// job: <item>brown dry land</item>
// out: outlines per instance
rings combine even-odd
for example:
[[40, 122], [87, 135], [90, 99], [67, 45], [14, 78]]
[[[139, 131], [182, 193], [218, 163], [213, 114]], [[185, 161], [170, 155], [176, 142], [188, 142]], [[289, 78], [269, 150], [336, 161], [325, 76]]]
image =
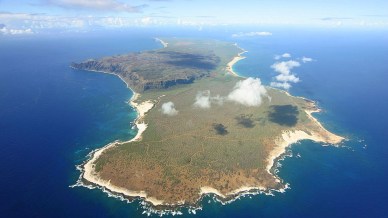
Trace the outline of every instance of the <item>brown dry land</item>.
[[[212, 187], [228, 198], [235, 196], [234, 191], [242, 187], [260, 187], [266, 189], [277, 189], [285, 187], [267, 168], [271, 158], [270, 153], [279, 146], [283, 132], [300, 130], [312, 135], [321, 137], [321, 141], [336, 142], [330, 139], [333, 135], [322, 127], [318, 122], [310, 117], [306, 111], [316, 110], [314, 103], [305, 99], [289, 96], [286, 92], [267, 87], [268, 95], [271, 99], [265, 97], [262, 104], [258, 107], [249, 107], [226, 100], [219, 104], [213, 103], [209, 109], [198, 108], [194, 106], [196, 95], [200, 92], [209, 90], [212, 96], [227, 96], [241, 78], [232, 76], [226, 72], [226, 64], [241, 51], [231, 43], [212, 41], [180, 40], [168, 40], [168, 47], [157, 51], [204, 53], [212, 54], [213, 60], [218, 60], [216, 66], [206, 72], [206, 76], [195, 79], [192, 83], [184, 84], [177, 84], [173, 86], [159, 89], [152, 89], [141, 92], [137, 102], [150, 100], [156, 104], [141, 120], [149, 125], [144, 132], [140, 141], [120, 144], [104, 151], [95, 162], [95, 175], [115, 186], [134, 191], [144, 191], [148, 198], [158, 199], [165, 205], [195, 205], [200, 198], [201, 187]], [[161, 113], [161, 104], [172, 101], [179, 112], [174, 116], [168, 116]], [[188, 63], [186, 68], [190, 71]]]

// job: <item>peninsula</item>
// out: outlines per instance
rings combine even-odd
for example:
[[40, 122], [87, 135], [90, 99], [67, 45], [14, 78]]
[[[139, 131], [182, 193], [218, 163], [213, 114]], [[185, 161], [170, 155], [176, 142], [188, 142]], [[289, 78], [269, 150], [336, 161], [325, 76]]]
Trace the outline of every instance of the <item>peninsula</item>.
[[140, 198], [149, 203], [156, 209], [167, 209], [185, 206], [197, 206], [203, 194], [213, 193], [222, 201], [230, 200], [247, 191], [258, 191], [283, 190], [286, 186], [274, 172], [274, 163], [285, 151], [287, 146], [300, 140], [311, 140], [322, 143], [336, 145], [344, 139], [326, 130], [311, 114], [319, 111], [314, 102], [304, 98], [291, 96], [287, 92], [262, 85], [259, 79], [239, 77], [232, 69], [234, 63], [241, 59], [242, 50], [232, 43], [210, 40], [173, 39], [162, 39], [164, 48], [154, 50], [89, 60], [72, 64], [72, 68], [114, 74], [118, 76], [135, 92], [130, 103], [139, 112], [136, 122], [137, 134], [132, 140], [125, 142], [114, 142], [92, 153], [89, 160], [82, 165], [82, 182], [107, 189], [114, 193], [123, 195], [127, 198]]

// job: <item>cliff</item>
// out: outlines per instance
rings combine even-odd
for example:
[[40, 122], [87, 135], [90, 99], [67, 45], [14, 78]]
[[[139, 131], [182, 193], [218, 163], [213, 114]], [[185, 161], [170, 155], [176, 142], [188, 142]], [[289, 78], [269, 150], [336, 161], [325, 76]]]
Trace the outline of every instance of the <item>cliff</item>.
[[212, 71], [216, 69], [220, 62], [220, 58], [210, 51], [204, 54], [200, 54], [187, 52], [165, 51], [148, 51], [116, 56], [102, 58], [98, 60], [94, 59], [90, 59], [79, 63], [72, 63], [71, 66], [76, 69], [103, 72], [115, 74], [119, 76], [133, 89], [137, 92], [143, 92], [150, 89], [163, 89], [180, 84], [188, 84], [192, 83], [197, 79], [209, 76]]

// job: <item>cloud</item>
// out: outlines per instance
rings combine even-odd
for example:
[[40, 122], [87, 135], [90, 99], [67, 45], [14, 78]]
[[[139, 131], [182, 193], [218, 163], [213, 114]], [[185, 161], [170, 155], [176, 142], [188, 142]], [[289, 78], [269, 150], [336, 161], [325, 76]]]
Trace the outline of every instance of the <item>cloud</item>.
[[260, 106], [262, 102], [262, 97], [267, 96], [267, 92], [265, 88], [261, 83], [260, 79], [256, 78], [256, 79], [250, 77], [244, 80], [238, 81], [235, 86], [232, 92], [227, 96], [227, 100], [236, 102], [237, 103], [247, 106]]
[[133, 6], [114, 0], [46, 0], [45, 3], [49, 5], [52, 5], [65, 8], [76, 9], [92, 10], [107, 11], [114, 11], [121, 12], [136, 13], [140, 12], [142, 8], [146, 7], [148, 5]]
[[210, 96], [210, 91], [208, 90], [206, 91], [198, 92], [196, 96], [195, 102], [194, 105], [196, 107], [204, 109], [207, 109], [211, 107]]
[[141, 18], [140, 22], [145, 25], [147, 25], [151, 24], [152, 20], [152, 18], [150, 17], [144, 17], [142, 18]]
[[[289, 83], [296, 83], [300, 82], [300, 79], [294, 74], [290, 71], [293, 69], [301, 66], [300, 62], [292, 60], [288, 60], [290, 61], [283, 61], [274, 63], [271, 67], [274, 71], [280, 73], [272, 79], [276, 80], [272, 82], [271, 82], [270, 86], [280, 88], [287, 89], [291, 88], [291, 84]], [[314, 59], [307, 57], [303, 56], [302, 58], [298, 58], [299, 61], [300, 59], [303, 63], [307, 63], [313, 61], [314, 61]], [[292, 56], [287, 53], [284, 54], [280, 56], [282, 57], [290, 57]]]
[[277, 60], [281, 59], [282, 58], [291, 58], [291, 54], [287, 53], [285, 53], [281, 55], [275, 55], [274, 59]]
[[216, 95], [218, 96], [212, 97], [210, 98], [211, 102], [217, 104], [221, 106], [222, 105], [223, 105], [225, 98], [220, 96], [221, 95]]
[[32, 29], [28, 28], [29, 29], [13, 29], [7, 28], [4, 24], [0, 24], [0, 33], [6, 35], [20, 35], [29, 34], [33, 34], [33, 33]]
[[261, 83], [260, 79], [256, 78], [256, 79], [252, 78], [248, 78], [237, 82], [233, 89], [226, 97], [218, 95], [212, 97], [209, 90], [198, 92], [196, 96], [195, 101], [193, 105], [198, 108], [207, 109], [211, 108], [211, 104], [216, 104], [220, 106], [223, 105], [225, 100], [235, 102], [247, 106], [260, 106], [262, 102], [262, 97], [269, 97], [265, 88]]
[[367, 17], [388, 17], [388, 14], [368, 14], [364, 15], [360, 15], [362, 16]]
[[25, 29], [29, 28], [35, 33], [39, 32], [40, 33], [44, 32], [59, 31], [63, 32], [74, 31], [76, 32], [81, 31], [88, 31], [94, 28], [106, 28], [104, 27], [113, 28], [118, 28], [134, 26], [141, 26], [153, 24], [154, 25], [160, 24], [157, 19], [144, 19], [144, 17], [140, 17], [134, 18], [122, 16], [91, 16], [87, 15], [65, 16], [58, 16], [43, 14], [14, 13], [6, 12], [0, 12], [0, 19], [1, 23], [7, 24], [7, 28], [14, 29]]
[[277, 82], [271, 82], [270, 84], [272, 87], [281, 88], [288, 90], [290, 87], [291, 89], [291, 87], [290, 83], [286, 82], [281, 82], [283, 83]]
[[270, 32], [247, 32], [243, 33], [245, 32], [241, 32], [239, 33], [234, 34], [231, 36], [235, 38], [240, 37], [248, 37], [263, 36], [270, 36], [273, 34]]
[[321, 18], [320, 20], [325, 21], [331, 21], [346, 20], [351, 20], [354, 18], [350, 17], [323, 17], [325, 18]]
[[170, 116], [174, 116], [178, 114], [178, 112], [175, 108], [175, 107], [174, 103], [170, 101], [171, 102], [167, 102], [163, 104], [162, 105], [161, 110], [162, 114], [164, 114]]
[[289, 89], [291, 86], [290, 82], [291, 83], [296, 83], [300, 81], [300, 80], [296, 75], [291, 73], [291, 71], [293, 68], [301, 66], [302, 65], [298, 62], [293, 60], [289, 60], [289, 61], [276, 62], [270, 67], [275, 70], [274, 71], [279, 73], [280, 74], [276, 76], [273, 78], [277, 81], [275, 82], [271, 82], [271, 86], [279, 88]]
[[287, 75], [285, 74], [279, 74], [279, 75], [275, 77], [277, 81], [284, 82], [291, 82], [295, 83], [299, 82], [299, 78], [292, 74]]
[[211, 104], [216, 104], [220, 106], [223, 105], [225, 99], [226, 98], [219, 95], [213, 96], [211, 96], [210, 91], [211, 90], [205, 90], [207, 91], [198, 92], [196, 96], [195, 101], [193, 105], [198, 108], [207, 109], [211, 107]]
[[290, 60], [291, 61], [287, 61], [277, 62], [271, 66], [276, 72], [287, 75], [290, 74], [291, 70], [296, 67], [299, 67], [300, 65], [300, 63], [296, 61]]
[[304, 57], [304, 55], [301, 59], [303, 63], [305, 63], [313, 61], [313, 59], [308, 57]]
[[281, 55], [283, 58], [290, 58], [291, 56], [291, 54], [287, 53], [285, 53]]

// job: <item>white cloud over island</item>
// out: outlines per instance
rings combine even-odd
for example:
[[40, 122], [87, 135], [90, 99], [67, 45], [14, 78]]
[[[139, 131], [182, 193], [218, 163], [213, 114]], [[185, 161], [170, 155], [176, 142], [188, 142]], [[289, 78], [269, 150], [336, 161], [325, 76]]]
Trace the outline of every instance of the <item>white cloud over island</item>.
[[285, 82], [272, 82], [269, 84], [273, 87], [286, 89], [287, 90], [291, 88], [291, 85], [289, 83]]
[[267, 95], [267, 91], [259, 78], [250, 78], [243, 80], [238, 81], [230, 93], [226, 96], [219, 96], [221, 95], [212, 96], [209, 90], [198, 92], [195, 98], [195, 101], [193, 105], [196, 108], [206, 109], [210, 109], [212, 104], [216, 104], [220, 106], [224, 104], [225, 101], [233, 102], [247, 106], [260, 106], [262, 103], [263, 97], [270, 97]]
[[225, 97], [220, 97], [222, 96], [218, 95], [212, 97], [210, 93], [210, 90], [205, 90], [207, 91], [198, 92], [196, 96], [195, 101], [193, 105], [194, 107], [203, 109], [207, 109], [211, 107], [211, 104], [223, 105], [223, 103], [225, 99]]
[[196, 96], [196, 97], [195, 101], [194, 106], [199, 108], [206, 109], [211, 107], [210, 96], [210, 91], [208, 90], [206, 91], [198, 92]]
[[267, 92], [265, 88], [261, 83], [260, 79], [256, 78], [257, 79], [251, 78], [247, 78], [247, 79], [240, 81], [237, 82], [232, 92], [227, 96], [227, 100], [236, 102], [237, 103], [247, 106], [260, 106], [262, 102], [262, 97], [267, 96]]
[[170, 116], [174, 116], [178, 114], [178, 112], [175, 108], [175, 107], [174, 103], [170, 101], [171, 102], [167, 102], [163, 104], [162, 105], [161, 110], [162, 114], [164, 114]]

